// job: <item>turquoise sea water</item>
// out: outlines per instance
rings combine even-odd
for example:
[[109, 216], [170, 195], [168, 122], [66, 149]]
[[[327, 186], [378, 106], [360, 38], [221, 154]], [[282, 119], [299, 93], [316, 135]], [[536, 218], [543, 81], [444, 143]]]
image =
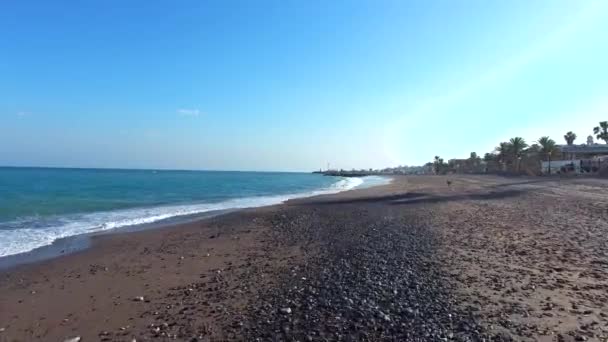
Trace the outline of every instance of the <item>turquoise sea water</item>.
[[[281, 203], [287, 199], [348, 190], [366, 183], [365, 178], [350, 178], [326, 177], [316, 174], [300, 173], [243, 172], [138, 170], [31, 168], [0, 168], [0, 257], [25, 252], [47, 245], [60, 238], [123, 227], [154, 222], [173, 217], [227, 209], [253, 207]], [[368, 184], [383, 183], [383, 179], [372, 177], [367, 180]]]

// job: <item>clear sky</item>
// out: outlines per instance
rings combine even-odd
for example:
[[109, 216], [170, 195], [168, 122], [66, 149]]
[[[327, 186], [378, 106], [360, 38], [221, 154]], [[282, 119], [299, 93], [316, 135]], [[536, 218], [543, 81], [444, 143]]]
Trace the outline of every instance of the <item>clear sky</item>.
[[182, 1], [18, 1], [0, 1], [0, 165], [259, 170], [310, 170], [322, 167], [359, 168], [422, 164], [439, 154], [446, 159], [467, 156], [472, 150], [482, 154], [512, 136], [522, 136], [530, 142], [545, 134], [561, 143], [566, 130], [574, 130], [582, 143], [599, 120], [608, 120], [608, 1], [539, 0], [385, 1], [372, 0]]

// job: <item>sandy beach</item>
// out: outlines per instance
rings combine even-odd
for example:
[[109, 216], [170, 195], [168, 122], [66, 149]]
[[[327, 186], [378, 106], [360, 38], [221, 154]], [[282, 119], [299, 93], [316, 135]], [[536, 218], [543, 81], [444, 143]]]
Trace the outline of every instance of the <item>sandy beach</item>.
[[90, 249], [37, 263], [19, 266], [0, 272], [0, 341], [61, 341], [79, 336], [82, 341], [141, 341], [164, 340], [207, 341], [241, 340], [246, 341], [447, 341], [608, 341], [608, 181], [589, 178], [506, 178], [490, 176], [399, 176], [389, 185], [291, 201], [281, 205], [239, 211], [190, 223], [137, 232], [95, 236]]

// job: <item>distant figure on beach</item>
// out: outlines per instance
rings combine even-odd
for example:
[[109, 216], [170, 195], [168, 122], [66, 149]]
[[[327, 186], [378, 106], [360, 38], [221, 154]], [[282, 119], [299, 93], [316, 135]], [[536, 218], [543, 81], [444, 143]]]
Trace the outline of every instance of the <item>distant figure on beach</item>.
[[450, 186], [451, 188], [452, 181], [450, 180], [446, 180], [446, 182], [449, 188]]

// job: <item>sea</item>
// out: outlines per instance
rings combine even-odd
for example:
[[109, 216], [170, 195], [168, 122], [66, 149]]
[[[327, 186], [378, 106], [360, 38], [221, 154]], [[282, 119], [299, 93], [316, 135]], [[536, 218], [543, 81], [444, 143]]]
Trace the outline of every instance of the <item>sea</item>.
[[390, 182], [390, 178], [374, 176], [355, 178], [332, 177], [308, 173], [255, 172], [197, 171], [97, 169], [0, 167], [0, 258], [28, 252], [50, 245], [61, 239], [130, 227], [138, 227], [182, 217], [189, 217], [234, 209], [257, 207], [278, 204], [290, 199], [335, 193], [361, 187], [380, 185]]

